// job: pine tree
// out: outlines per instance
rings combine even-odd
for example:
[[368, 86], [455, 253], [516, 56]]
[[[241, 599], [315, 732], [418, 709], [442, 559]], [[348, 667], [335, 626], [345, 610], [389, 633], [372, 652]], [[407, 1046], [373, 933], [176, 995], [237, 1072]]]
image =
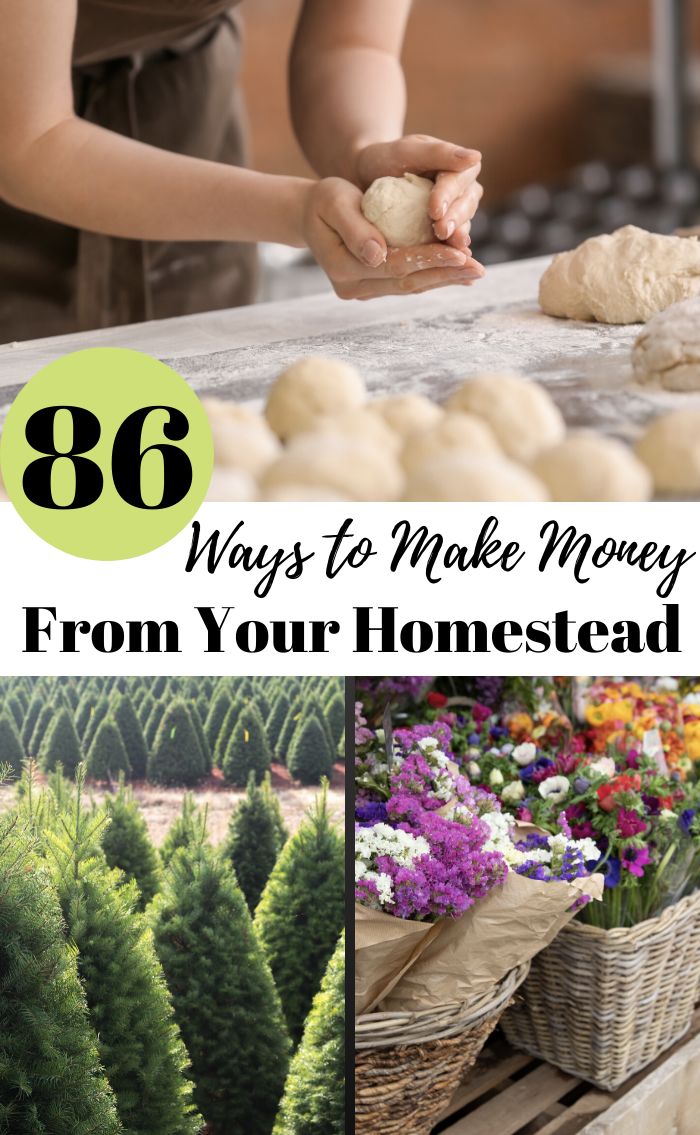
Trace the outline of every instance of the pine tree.
[[154, 702], [152, 709], [147, 722], [144, 728], [144, 735], [149, 753], [153, 752], [160, 725], [165, 715], [167, 706], [165, 700], [159, 700]]
[[111, 717], [106, 717], [100, 722], [93, 741], [88, 753], [86, 763], [87, 775], [96, 780], [104, 780], [117, 779], [122, 772], [127, 777], [131, 770], [129, 759], [118, 728], [114, 721]]
[[128, 880], [136, 881], [140, 897], [138, 907], [144, 909], [158, 891], [160, 880], [160, 861], [156, 850], [150, 839], [145, 821], [131, 790], [126, 788], [122, 778], [117, 794], [105, 798], [104, 811], [110, 822], [105, 825], [102, 835], [102, 845], [109, 868], [120, 868]]
[[4, 710], [12, 716], [16, 729], [21, 731], [23, 724], [25, 715], [25, 711], [17, 694], [13, 692], [6, 700]]
[[35, 691], [30, 701], [21, 732], [21, 739], [24, 753], [28, 756], [31, 739], [39, 717], [45, 704], [43, 696], [37, 691]]
[[345, 1135], [345, 937], [343, 933], [332, 956], [306, 1022], [301, 1043], [292, 1061], [273, 1135]]
[[37, 718], [35, 727], [33, 731], [26, 750], [27, 756], [38, 758], [45, 736], [49, 729], [54, 715], [54, 711], [52, 705], [47, 701], [43, 706]]
[[327, 738], [316, 716], [312, 715], [303, 721], [294, 736], [287, 760], [288, 767], [291, 775], [303, 784], [319, 784], [323, 777], [331, 778], [333, 764], [333, 752], [329, 749]]
[[79, 738], [82, 740], [85, 734], [97, 697], [95, 691], [88, 685], [83, 691], [74, 714], [74, 722]]
[[129, 694], [116, 691], [112, 695], [110, 701], [111, 715], [118, 728], [130, 763], [132, 777], [137, 780], [145, 780], [148, 755], [146, 744], [143, 733]]
[[306, 699], [302, 712], [300, 723], [300, 727], [308, 718], [315, 717], [319, 723], [325, 736], [327, 749], [329, 754], [334, 754], [337, 746], [337, 740], [334, 738], [328, 721], [317, 697], [313, 695], [309, 695]]
[[270, 767], [271, 758], [263, 723], [254, 703], [250, 703], [242, 710], [227, 746], [223, 759], [222, 769], [226, 782], [244, 788], [252, 771], [256, 780], [259, 784]]
[[139, 706], [138, 713], [139, 722], [145, 735], [147, 724], [154, 707], [155, 703], [150, 691], [146, 690]]
[[135, 909], [137, 891], [135, 883], [125, 883], [119, 871], [109, 871], [103, 858], [94, 852], [102, 817], [86, 814], [79, 794], [74, 807], [59, 826], [46, 834], [47, 858], [53, 874], [69, 936], [77, 947], [79, 973], [86, 994], [90, 1017], [98, 1037], [101, 1058], [115, 1097], [124, 1135], [197, 1135], [201, 1127], [191, 1100], [191, 1088], [186, 1074], [188, 1058], [175, 1021], [166, 984], [144, 916]]
[[267, 807], [274, 820], [277, 839], [277, 854], [279, 854], [289, 838], [289, 833], [286, 826], [282, 812], [279, 799], [272, 787], [271, 776], [269, 772], [265, 776], [261, 787], [266, 801]]
[[344, 851], [341, 837], [329, 818], [325, 785], [312, 811], [285, 846], [269, 879], [255, 915], [255, 927], [266, 954], [281, 998], [290, 1035], [296, 1043], [301, 1037], [304, 1022], [344, 923]]
[[83, 752], [88, 753], [97, 734], [100, 725], [107, 716], [109, 712], [109, 701], [106, 695], [102, 694], [93, 705], [91, 711], [82, 739]]
[[221, 688], [216, 692], [206, 717], [204, 727], [206, 739], [211, 753], [215, 755], [219, 735], [224, 721], [231, 706], [231, 697], [225, 689]]
[[295, 699], [290, 705], [289, 711], [278, 740], [277, 749], [277, 755], [281, 761], [286, 762], [295, 733], [302, 717], [303, 703], [300, 699]]
[[273, 702], [271, 711], [266, 722], [266, 731], [271, 752], [274, 758], [278, 755], [278, 745], [284, 724], [289, 712], [289, 703], [285, 693], [282, 689]]
[[224, 759], [233, 731], [245, 705], [244, 700], [234, 697], [230, 702], [228, 710], [220, 727], [213, 756], [215, 767], [222, 768]]
[[113, 1097], [100, 1065], [96, 1036], [88, 1019], [84, 995], [77, 973], [75, 956], [64, 940], [60, 906], [45, 869], [38, 865], [26, 833], [18, 830], [16, 820], [4, 823], [0, 838], [0, 1005], [0, 1132], [7, 1135], [122, 1135]]
[[180, 699], [175, 699], [170, 705], [164, 715], [160, 724], [153, 749], [149, 757], [147, 769], [149, 781], [163, 785], [193, 785], [199, 782], [205, 774], [205, 768], [198, 738], [185, 703]]
[[344, 732], [345, 726], [345, 702], [342, 694], [335, 692], [325, 704], [324, 709], [324, 714], [329, 726], [333, 742], [334, 751], [337, 751], [339, 744]]
[[160, 849], [160, 857], [164, 867], [168, 866], [176, 851], [183, 847], [188, 847], [195, 843], [203, 843], [206, 838], [207, 820], [207, 813], [197, 808], [193, 794], [187, 791], [183, 798], [181, 812], [172, 824]]
[[193, 703], [190, 703], [190, 717], [197, 737], [205, 775], [209, 775], [212, 770], [212, 755], [207, 741], [202, 723], [196, 708]]
[[255, 910], [280, 851], [277, 817], [262, 787], [256, 785], [254, 773], [250, 773], [248, 782], [246, 798], [240, 803], [231, 816], [228, 833], [224, 847], [224, 853], [232, 865], [251, 912]]
[[208, 1125], [209, 1135], [231, 1135], [234, 1131], [251, 1135], [269, 1135], [284, 1084], [288, 1062], [288, 1042], [278, 995], [252, 928], [249, 912], [230, 865], [205, 845], [197, 844], [177, 852], [166, 874], [163, 887], [150, 911], [157, 949], [172, 994], [177, 1020], [191, 1059], [196, 1103]]
[[80, 743], [69, 711], [64, 706], [53, 717], [42, 744], [39, 750], [39, 763], [42, 770], [46, 772], [54, 770], [60, 763], [66, 776], [72, 777], [82, 759], [82, 752]]
[[0, 713], [0, 766], [9, 766], [11, 772], [15, 777], [21, 774], [24, 755], [22, 744], [13, 717], [6, 709]]

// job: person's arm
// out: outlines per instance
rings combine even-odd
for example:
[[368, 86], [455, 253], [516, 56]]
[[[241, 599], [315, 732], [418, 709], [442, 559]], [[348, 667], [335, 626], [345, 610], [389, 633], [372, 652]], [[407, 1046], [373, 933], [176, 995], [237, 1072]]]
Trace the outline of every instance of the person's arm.
[[290, 102], [297, 138], [314, 169], [322, 176], [342, 176], [364, 189], [376, 178], [385, 175], [399, 176], [408, 171], [436, 176], [436, 187], [430, 202], [436, 236], [464, 249], [469, 245], [469, 225], [483, 193], [477, 179], [482, 165], [480, 152], [421, 135], [402, 137], [407, 95], [399, 56], [413, 0], [304, 0], [290, 61]]
[[295, 245], [304, 245], [303, 216], [310, 183], [303, 179], [274, 177], [165, 152], [82, 121], [74, 115], [71, 76], [71, 59], [76, 16], [76, 0], [0, 0], [3, 35], [0, 45], [0, 194], [9, 204], [75, 227], [123, 237], [159, 240], [274, 240]]

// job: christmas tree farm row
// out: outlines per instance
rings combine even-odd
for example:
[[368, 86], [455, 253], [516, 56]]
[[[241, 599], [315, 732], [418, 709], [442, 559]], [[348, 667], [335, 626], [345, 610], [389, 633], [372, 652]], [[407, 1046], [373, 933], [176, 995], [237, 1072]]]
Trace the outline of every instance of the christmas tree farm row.
[[25, 760], [32, 759], [47, 773], [60, 767], [71, 777], [82, 761], [91, 780], [116, 782], [122, 773], [127, 780], [146, 780], [163, 786], [194, 786], [209, 777], [215, 767], [230, 786], [245, 788], [251, 771], [259, 784], [274, 760], [287, 765], [291, 779], [312, 786], [331, 776], [335, 760], [343, 759], [345, 708], [342, 679], [317, 677], [187, 678], [152, 677], [0, 678], [0, 759], [18, 776]]

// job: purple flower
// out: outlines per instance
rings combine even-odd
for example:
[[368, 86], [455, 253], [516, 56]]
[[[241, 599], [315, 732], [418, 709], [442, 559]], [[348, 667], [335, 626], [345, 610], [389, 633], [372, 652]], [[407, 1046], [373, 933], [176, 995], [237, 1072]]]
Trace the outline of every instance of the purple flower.
[[586, 793], [590, 787], [590, 782], [585, 777], [577, 776], [573, 783], [573, 788], [577, 795], [582, 795]]
[[690, 808], [683, 811], [678, 818], [678, 823], [680, 828], [686, 835], [690, 834], [694, 819], [697, 813], [695, 809], [690, 809]]
[[524, 781], [532, 781], [537, 782], [555, 773], [556, 769], [554, 761], [545, 757], [539, 757], [538, 759], [521, 769], [519, 773], [520, 779]]
[[647, 831], [647, 823], [632, 809], [626, 809], [622, 808], [618, 810], [617, 819], [617, 828], [623, 838], [629, 838]]
[[619, 884], [621, 876], [621, 864], [619, 859], [613, 857], [607, 860], [598, 870], [604, 875], [604, 886], [611, 889], [615, 887]]
[[369, 800], [360, 802], [356, 809], [356, 820], [360, 825], [369, 827], [373, 826], [377, 823], [387, 821], [387, 807], [383, 802]]
[[644, 877], [644, 869], [651, 861], [651, 856], [647, 846], [642, 847], [630, 846], [625, 848], [622, 852], [621, 858], [622, 866], [638, 879]]

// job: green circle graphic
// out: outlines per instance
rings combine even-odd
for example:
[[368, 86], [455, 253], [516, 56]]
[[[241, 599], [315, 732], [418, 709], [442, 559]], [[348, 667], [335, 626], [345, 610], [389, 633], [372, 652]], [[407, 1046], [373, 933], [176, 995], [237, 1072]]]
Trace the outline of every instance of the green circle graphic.
[[[205, 498], [213, 470], [213, 441], [208, 419], [199, 399], [177, 372], [152, 357], [133, 350], [117, 348], [91, 348], [66, 355], [40, 370], [21, 391], [9, 410], [0, 441], [0, 467], [9, 498], [28, 526], [48, 543], [75, 556], [97, 560], [118, 560], [143, 555], [168, 542], [188, 524]], [[87, 503], [68, 507], [82, 497]], [[41, 480], [42, 493], [32, 487]]]

